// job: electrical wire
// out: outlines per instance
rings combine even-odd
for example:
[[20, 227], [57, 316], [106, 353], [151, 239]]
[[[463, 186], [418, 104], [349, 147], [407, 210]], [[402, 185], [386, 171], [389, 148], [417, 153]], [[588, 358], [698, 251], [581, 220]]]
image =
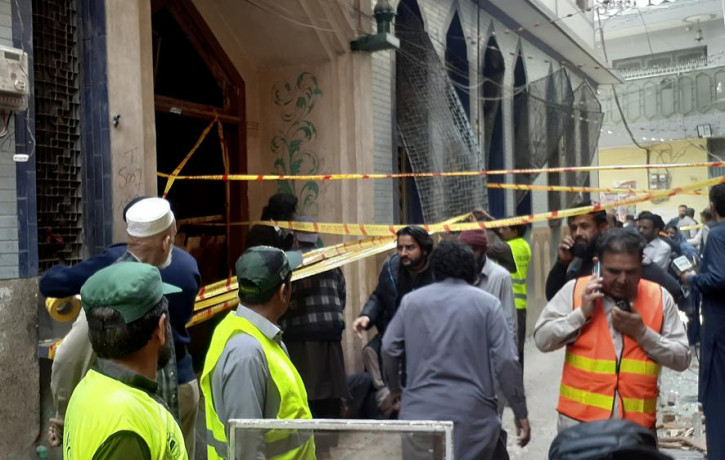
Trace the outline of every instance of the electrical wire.
[[[311, 24], [300, 21], [285, 15], [268, 7], [265, 7], [258, 4], [253, 0], [244, 0], [248, 3], [254, 6], [259, 9], [271, 14], [286, 21], [294, 24], [299, 26], [308, 28], [324, 32], [329, 32], [333, 33], [336, 31], [334, 29], [321, 27]], [[266, 5], [268, 3], [263, 3]]]
[[[455, 87], [465, 90], [475, 89], [480, 86], [486, 83], [493, 84], [503, 91], [504, 96], [496, 97], [488, 97], [480, 96], [472, 97], [472, 99], [480, 101], [498, 101], [511, 100], [520, 94], [527, 92], [529, 88], [534, 82], [511, 89], [507, 86], [489, 78], [484, 74], [476, 73], [473, 75], [485, 81], [479, 84], [470, 86], [463, 85], [451, 79], [451, 83]], [[529, 93], [527, 97], [542, 103], [551, 108], [555, 108], [567, 111], [576, 110], [583, 112], [594, 114], [602, 114], [602, 111], [593, 111], [585, 110], [564, 104], [557, 104], [549, 100], [541, 98]], [[436, 70], [424, 62], [418, 59], [418, 57], [408, 52], [401, 48], [396, 51], [410, 60], [412, 64], [429, 71]], [[448, 73], [468, 79], [471, 76], [462, 72], [457, 68], [450, 65], [444, 60], [441, 60], [442, 66]], [[426, 52], [432, 51], [423, 46], [417, 44], [410, 41], [406, 41], [406, 46], [410, 45]], [[597, 120], [585, 119], [580, 117], [581, 121], [600, 122]], [[583, 105], [583, 101], [578, 104]], [[498, 48], [493, 48], [499, 51]]]
[[[637, 147], [641, 149], [646, 151], [649, 157], [649, 149], [646, 148], [640, 145], [633, 135], [620, 104], [617, 94], [615, 85], [612, 85], [612, 91], [614, 98], [616, 104], [621, 118], [624, 126], [632, 141]], [[599, 30], [603, 53], [604, 53], [605, 60], [609, 61], [608, 60], [606, 49], [606, 45], [604, 37], [603, 28], [601, 25], [601, 18], [599, 8], [597, 8], [597, 17], [600, 24], [600, 28]]]

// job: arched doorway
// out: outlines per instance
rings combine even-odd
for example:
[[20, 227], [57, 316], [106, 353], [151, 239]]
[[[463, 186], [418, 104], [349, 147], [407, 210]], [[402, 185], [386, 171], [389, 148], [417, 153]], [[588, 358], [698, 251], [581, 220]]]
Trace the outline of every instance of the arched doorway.
[[[182, 171], [183, 175], [246, 173], [245, 110], [245, 90], [243, 80], [190, 0], [153, 0], [152, 5], [153, 52], [157, 153], [157, 171], [164, 173], [172, 173], [195, 146], [207, 128], [211, 127]], [[208, 283], [227, 277], [243, 246], [243, 227], [229, 226], [229, 222], [247, 220], [247, 186], [242, 182], [200, 181], [175, 181], [167, 197], [171, 203], [180, 226], [177, 244], [184, 246], [197, 258], [203, 282]], [[158, 188], [160, 193], [165, 189], [167, 180], [159, 177]], [[221, 123], [221, 128], [214, 123], [215, 119]], [[214, 222], [219, 226], [208, 226]]]
[[[527, 157], [529, 154], [529, 116], [528, 95], [526, 86], [527, 80], [523, 57], [519, 50], [514, 69], [514, 97], [513, 101], [514, 113], [514, 127], [513, 131], [514, 139], [514, 153], [515, 157], [514, 166], [516, 169], [529, 167], [529, 161]], [[517, 191], [516, 200], [516, 215], [528, 215], [532, 214], [532, 204], [531, 191]], [[528, 183], [532, 182], [529, 176], [526, 181], [521, 181]]]
[[[504, 154], [503, 125], [501, 101], [503, 96], [503, 78], [505, 70], [505, 63], [501, 52], [493, 35], [487, 43], [484, 57], [482, 70], [484, 81], [482, 86], [483, 98], [482, 108], [484, 128], [483, 149], [486, 153], [486, 170], [492, 170], [505, 169]], [[488, 192], [490, 213], [495, 217], [504, 217], [506, 213], [505, 208], [505, 190], [490, 188]], [[501, 175], [488, 176], [489, 183], [503, 183], [505, 177]]]
[[[396, 36], [401, 40], [401, 49], [405, 52], [407, 48], [417, 46], [411, 42], [419, 34], [425, 34], [422, 15], [416, 0], [402, 0], [398, 6], [395, 25], [396, 29]], [[397, 179], [399, 202], [399, 219], [401, 223], [424, 223], [424, 218], [419, 193], [415, 179]], [[402, 139], [399, 135], [396, 152], [397, 156], [396, 161], [399, 173], [411, 173], [413, 170]], [[400, 84], [402, 80], [401, 75], [402, 68], [396, 62], [396, 102], [411, 95], [405, 93], [411, 90]], [[423, 138], [420, 143], [424, 145], [428, 144], [427, 114], [420, 114], [420, 122], [423, 127], [418, 134]], [[400, 113], [403, 107], [396, 103], [396, 118], [405, 115]], [[427, 82], [425, 69], [421, 66], [422, 82]]]
[[448, 73], [466, 115], [470, 122], [470, 89], [469, 66], [467, 52], [467, 46], [458, 12], [457, 11], [454, 15], [446, 35], [446, 50], [445, 57]]

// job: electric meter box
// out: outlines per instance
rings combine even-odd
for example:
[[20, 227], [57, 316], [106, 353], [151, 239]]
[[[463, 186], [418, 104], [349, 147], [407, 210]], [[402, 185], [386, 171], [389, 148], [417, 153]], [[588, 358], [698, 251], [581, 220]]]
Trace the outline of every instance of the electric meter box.
[[26, 109], [29, 94], [28, 59], [27, 53], [19, 49], [0, 46], [0, 110], [21, 111]]

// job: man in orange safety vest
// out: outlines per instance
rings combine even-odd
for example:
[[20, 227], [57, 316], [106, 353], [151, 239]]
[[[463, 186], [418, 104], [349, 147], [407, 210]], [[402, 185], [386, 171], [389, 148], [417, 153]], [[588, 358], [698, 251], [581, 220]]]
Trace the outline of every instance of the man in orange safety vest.
[[666, 289], [653, 282], [641, 279], [643, 250], [646, 243], [641, 236], [623, 229], [613, 229], [603, 235], [597, 247], [598, 262], [592, 275], [571, 280], [551, 299], [537, 320], [534, 333], [535, 342], [540, 351], [547, 352], [566, 347], [566, 352], [557, 410], [559, 414], [558, 429], [562, 430], [578, 423], [611, 418], [622, 418], [654, 430], [656, 421], [656, 401], [658, 393], [658, 377], [660, 366], [666, 366], [681, 372], [689, 366], [690, 354], [684, 326], [679, 318], [676, 304]]

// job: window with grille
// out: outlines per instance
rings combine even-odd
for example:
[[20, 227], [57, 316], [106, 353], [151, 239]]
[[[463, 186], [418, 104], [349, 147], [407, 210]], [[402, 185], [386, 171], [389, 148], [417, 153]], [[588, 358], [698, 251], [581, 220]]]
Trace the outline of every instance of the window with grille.
[[80, 43], [78, 25], [78, 0], [33, 0], [33, 32], [35, 111], [37, 212], [39, 265], [40, 272], [58, 263], [73, 264], [82, 261], [83, 245], [82, 181], [81, 176], [82, 156], [80, 146], [81, 105], [80, 100]]

